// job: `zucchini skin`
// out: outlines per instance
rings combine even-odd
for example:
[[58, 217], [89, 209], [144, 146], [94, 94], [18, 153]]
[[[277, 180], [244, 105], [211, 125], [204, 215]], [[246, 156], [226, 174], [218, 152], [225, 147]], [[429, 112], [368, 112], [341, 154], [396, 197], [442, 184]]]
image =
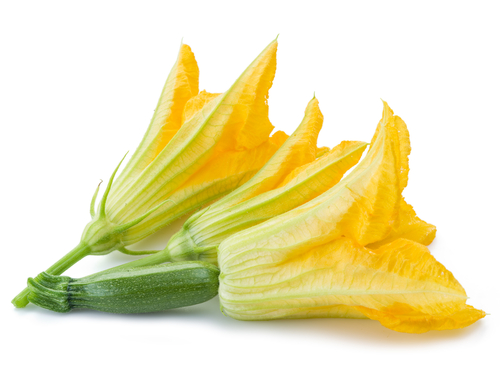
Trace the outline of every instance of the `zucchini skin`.
[[99, 273], [78, 279], [74, 279], [66, 276], [54, 276], [43, 272], [35, 278], [28, 278], [28, 286], [30, 290], [29, 301], [36, 305], [57, 312], [68, 312], [73, 309], [91, 309], [104, 312], [129, 314], [154, 312], [193, 305], [207, 301], [217, 295], [219, 282], [219, 269], [214, 265], [203, 262], [188, 261], [125, 269], [119, 270], [109, 273]]

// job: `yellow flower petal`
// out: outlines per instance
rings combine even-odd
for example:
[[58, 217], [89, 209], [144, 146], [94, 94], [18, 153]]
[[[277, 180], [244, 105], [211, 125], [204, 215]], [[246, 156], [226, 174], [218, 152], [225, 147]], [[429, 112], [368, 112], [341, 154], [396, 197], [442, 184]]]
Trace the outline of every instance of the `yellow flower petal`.
[[395, 151], [394, 156], [396, 157], [395, 164], [397, 164], [397, 168], [400, 191], [401, 191], [407, 186], [409, 169], [408, 159], [411, 149], [408, 130], [403, 120], [398, 116], [394, 116], [393, 110], [388, 106], [387, 102], [382, 101], [384, 106], [382, 118], [378, 125], [378, 126], [371, 143], [371, 147], [375, 145], [375, 141], [380, 138], [379, 131], [391, 131], [393, 132], [389, 139], [391, 140]]
[[190, 98], [186, 103], [184, 107], [184, 110], [182, 114], [182, 123], [183, 123], [189, 120], [196, 114], [208, 103], [221, 94], [219, 93], [209, 93], [204, 90], [199, 93], [199, 94], [195, 96]]
[[329, 151], [330, 151], [330, 148], [326, 147], [321, 147], [317, 149], [316, 156], [318, 158], [324, 155]]
[[[182, 121], [182, 114], [186, 103], [191, 98], [198, 94], [199, 69], [193, 53], [188, 45], [182, 43], [177, 60], [168, 77], [157, 105], [154, 115], [141, 143], [116, 180], [113, 185], [113, 193], [117, 193], [134, 180], [151, 162], [161, 151], [181, 127]], [[108, 202], [111, 205], [113, 201], [111, 196]]]
[[465, 304], [462, 308], [451, 314], [445, 315], [431, 315], [416, 311], [407, 305], [403, 304], [396, 304], [380, 312], [379, 311], [359, 306], [355, 308], [369, 318], [374, 320], [378, 320], [384, 327], [400, 332], [409, 333], [423, 333], [432, 330], [446, 330], [464, 328], [474, 323], [485, 316], [485, 312]]
[[286, 134], [283, 133], [279, 134], [280, 139], [286, 139], [286, 141], [280, 149], [258, 173], [248, 182], [243, 185], [219, 202], [212, 205], [210, 210], [212, 212], [230, 207], [238, 204], [264, 192], [271, 190], [277, 187], [292, 170], [305, 164], [312, 162], [316, 157], [316, 141], [323, 122], [323, 116], [319, 108], [319, 101], [314, 97], [308, 104], [306, 108], [304, 117], [300, 125], [290, 138], [285, 138]]
[[[320, 187], [321, 191], [316, 196], [329, 189], [339, 182], [345, 172], [357, 163], [361, 157], [367, 145], [366, 143], [359, 141], [342, 141], [339, 145], [328, 151], [311, 163], [305, 164], [292, 170], [280, 184], [278, 187], [284, 186], [291, 182], [297, 183], [303, 181], [304, 177], [311, 178], [320, 170], [326, 170], [327, 166], [329, 171], [335, 173], [333, 178], [328, 177], [327, 185], [325, 183]], [[318, 183], [324, 180], [317, 179]]]
[[367, 245], [367, 248], [376, 249], [399, 238], [403, 238], [411, 240], [427, 246], [432, 243], [436, 235], [436, 227], [418, 218], [412, 206], [408, 204], [402, 199], [401, 201], [398, 222], [392, 226], [391, 231], [387, 237], [379, 241]]

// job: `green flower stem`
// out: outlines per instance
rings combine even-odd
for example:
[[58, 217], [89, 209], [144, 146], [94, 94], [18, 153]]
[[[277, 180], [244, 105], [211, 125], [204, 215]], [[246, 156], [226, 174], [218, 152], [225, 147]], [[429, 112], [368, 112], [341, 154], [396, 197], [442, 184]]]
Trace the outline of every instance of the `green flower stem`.
[[[86, 243], [80, 242], [76, 247], [45, 271], [48, 273], [54, 275], [59, 275], [65, 272], [69, 268], [86, 256], [90, 254], [90, 248]], [[27, 297], [30, 290], [27, 287], [22, 291], [12, 300], [12, 304], [17, 308], [22, 308], [26, 307], [29, 302]]]

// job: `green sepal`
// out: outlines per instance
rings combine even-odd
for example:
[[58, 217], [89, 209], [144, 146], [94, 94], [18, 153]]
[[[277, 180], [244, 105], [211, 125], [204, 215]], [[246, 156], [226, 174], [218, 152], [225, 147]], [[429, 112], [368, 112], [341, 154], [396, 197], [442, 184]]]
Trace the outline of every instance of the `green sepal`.
[[111, 176], [106, 189], [101, 199], [101, 201], [99, 207], [99, 218], [104, 217], [105, 217], [105, 207], [108, 196], [115, 176], [118, 170], [126, 156], [127, 156], [128, 152], [127, 152], [121, 160], [118, 165], [115, 169]]
[[103, 181], [101, 179], [97, 187], [91, 200], [90, 211], [90, 213], [92, 220], [95, 216], [95, 202], [98, 195], [99, 190], [101, 185]]
[[91, 201], [90, 211], [92, 219], [86, 226], [82, 235], [81, 242], [88, 248], [91, 255], [104, 255], [116, 250], [126, 254], [137, 255], [142, 255], [156, 253], [156, 251], [147, 251], [136, 253], [132, 250], [126, 249], [122, 241], [121, 234], [141, 222], [157, 210], [167, 202], [174, 202], [170, 200], [165, 200], [133, 220], [119, 225], [113, 223], [106, 217], [106, 202], [116, 174], [127, 154], [121, 160], [113, 172], [109, 180], [108, 184], [99, 204], [97, 215], [94, 210], [95, 200], [96, 200], [101, 182], [98, 186]]

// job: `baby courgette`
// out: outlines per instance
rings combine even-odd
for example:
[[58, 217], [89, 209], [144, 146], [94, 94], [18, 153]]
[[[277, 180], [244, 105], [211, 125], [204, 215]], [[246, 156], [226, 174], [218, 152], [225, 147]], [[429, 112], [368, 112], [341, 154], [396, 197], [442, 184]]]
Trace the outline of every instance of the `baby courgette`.
[[28, 278], [29, 294], [29, 301], [38, 306], [57, 312], [68, 312], [72, 309], [92, 309], [105, 312], [116, 313], [141, 313], [152, 312], [193, 305], [207, 301], [217, 295], [219, 270], [216, 266], [203, 262], [189, 261], [164, 264], [118, 270], [110, 273], [99, 273], [82, 278], [74, 279], [67, 276], [55, 276], [43, 272], [35, 278]]

